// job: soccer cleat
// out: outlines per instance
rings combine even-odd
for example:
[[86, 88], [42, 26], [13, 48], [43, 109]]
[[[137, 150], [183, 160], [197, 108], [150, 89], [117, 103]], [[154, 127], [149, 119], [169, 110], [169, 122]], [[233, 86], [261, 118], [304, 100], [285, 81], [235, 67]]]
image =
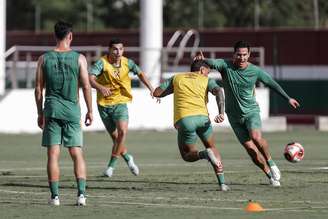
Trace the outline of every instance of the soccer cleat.
[[274, 179], [275, 178], [270, 178], [270, 184], [274, 187], [280, 187], [280, 182], [279, 181]]
[[213, 165], [219, 168], [221, 165], [221, 164], [217, 159], [215, 156], [213, 151], [209, 148], [207, 148], [206, 151], [207, 151], [208, 159], [211, 163]]
[[220, 190], [223, 191], [230, 191], [231, 190], [229, 186], [225, 184], [221, 184], [220, 186]]
[[281, 175], [280, 171], [276, 165], [274, 165], [270, 167], [270, 170], [273, 178], [277, 181], [279, 181], [281, 177]]
[[60, 205], [60, 201], [58, 196], [53, 197], [55, 198], [50, 198], [48, 202], [49, 205], [55, 206], [59, 206]]
[[85, 206], [86, 204], [86, 197], [82, 194], [80, 194], [77, 199], [77, 206]]
[[135, 176], [139, 175], [139, 170], [138, 166], [134, 163], [134, 160], [132, 156], [130, 154], [130, 158], [128, 162], [127, 163], [127, 164], [129, 168], [133, 175], [134, 174]]
[[103, 175], [108, 177], [112, 177], [114, 170], [114, 168], [113, 167], [109, 167], [104, 171]]

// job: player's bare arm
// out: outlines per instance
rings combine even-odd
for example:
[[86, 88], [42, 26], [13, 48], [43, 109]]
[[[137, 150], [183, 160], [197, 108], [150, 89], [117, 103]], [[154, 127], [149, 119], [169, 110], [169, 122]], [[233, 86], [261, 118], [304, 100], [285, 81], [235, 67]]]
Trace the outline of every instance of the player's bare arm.
[[82, 90], [83, 92], [84, 98], [87, 108], [87, 112], [85, 118], [85, 125], [88, 126], [92, 124], [93, 118], [92, 107], [92, 103], [91, 88], [88, 76], [87, 66], [87, 62], [85, 57], [84, 55], [80, 55], [79, 58], [80, 78], [80, 82], [82, 86]]
[[169, 89], [164, 90], [159, 87], [157, 87], [154, 92], [154, 94], [153, 92], [154, 97], [158, 97], [159, 98], [164, 97], [173, 93], [173, 89], [171, 88], [167, 88]]
[[42, 129], [44, 128], [44, 124], [43, 105], [43, 91], [45, 84], [44, 84], [42, 67], [43, 63], [43, 56], [40, 56], [38, 60], [36, 72], [35, 87], [35, 100], [37, 108], [38, 117], [37, 120], [38, 126]]
[[216, 96], [216, 100], [218, 108], [219, 114], [215, 117], [214, 121], [217, 123], [220, 123], [224, 121], [224, 109], [225, 107], [223, 89], [217, 87], [212, 90], [212, 94]]
[[[149, 89], [150, 93], [151, 96], [154, 97], [155, 97], [154, 94], [154, 89], [152, 85], [151, 84], [148, 79], [142, 71], [139, 75], [138, 73], [138, 77], [143, 84]], [[160, 99], [158, 98], [157, 97], [157, 102], [160, 103]]]
[[194, 61], [197, 60], [204, 60], [205, 58], [201, 50], [200, 50], [193, 59]]
[[104, 86], [100, 84], [96, 81], [96, 76], [94, 75], [89, 75], [89, 79], [91, 86], [97, 90], [99, 92], [105, 97], [107, 97], [111, 95], [112, 95], [112, 93], [110, 89], [110, 88]]
[[149, 90], [152, 97], [153, 97], [154, 88], [152, 86], [147, 78], [143, 72], [142, 71], [139, 75], [138, 73], [138, 77], [142, 82]]

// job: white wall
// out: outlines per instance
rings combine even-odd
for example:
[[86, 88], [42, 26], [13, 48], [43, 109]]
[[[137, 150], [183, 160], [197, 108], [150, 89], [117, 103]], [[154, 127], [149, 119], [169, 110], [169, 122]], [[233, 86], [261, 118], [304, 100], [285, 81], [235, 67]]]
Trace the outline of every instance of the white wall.
[[[19, 89], [8, 93], [0, 103], [0, 133], [36, 133], [41, 131], [37, 125], [37, 113], [34, 98], [34, 90], [30, 89], [19, 90]], [[173, 128], [173, 96], [171, 95], [163, 98], [160, 104], [156, 103], [156, 100], [151, 98], [147, 89], [133, 89], [134, 100], [129, 106], [129, 129], [155, 129], [160, 130]], [[256, 92], [256, 96], [260, 106], [262, 119], [267, 119], [269, 110], [269, 91], [266, 89], [258, 89]], [[105, 130], [97, 111], [96, 102], [96, 94], [94, 90], [93, 93], [94, 124], [90, 127], [84, 127], [85, 131]], [[210, 94], [208, 108], [209, 108], [210, 118], [213, 119], [217, 112], [216, 102], [214, 96]], [[84, 102], [81, 101], [82, 111], [82, 119], [84, 122], [84, 117], [86, 110]], [[228, 127], [229, 125], [227, 119], [220, 126]], [[83, 100], [82, 92], [80, 92], [81, 99]]]

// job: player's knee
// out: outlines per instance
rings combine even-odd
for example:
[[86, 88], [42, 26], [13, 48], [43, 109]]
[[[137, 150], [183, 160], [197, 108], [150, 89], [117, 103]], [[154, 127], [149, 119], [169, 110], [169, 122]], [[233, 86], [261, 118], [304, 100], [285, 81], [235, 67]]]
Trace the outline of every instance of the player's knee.
[[252, 134], [251, 133], [251, 137], [250, 135], [252, 141], [253, 141], [257, 144], [259, 144], [261, 142], [262, 138], [260, 134], [256, 133]]
[[118, 136], [121, 137], [121, 138], [126, 136], [127, 134], [127, 130], [123, 129], [119, 130], [118, 131]]
[[257, 156], [257, 150], [253, 147], [246, 145], [245, 144], [245, 148], [247, 152], [251, 157], [252, 158], [258, 157]]

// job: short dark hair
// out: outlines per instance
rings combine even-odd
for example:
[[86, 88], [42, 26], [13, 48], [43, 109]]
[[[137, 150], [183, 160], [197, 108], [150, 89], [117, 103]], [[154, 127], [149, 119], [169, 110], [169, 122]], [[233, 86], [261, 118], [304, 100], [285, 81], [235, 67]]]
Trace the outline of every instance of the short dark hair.
[[192, 62], [191, 67], [191, 72], [199, 71], [201, 67], [203, 67], [210, 68], [208, 64], [203, 60], [196, 60]]
[[59, 40], [63, 40], [69, 33], [73, 31], [73, 25], [70, 23], [63, 21], [59, 21], [54, 25], [54, 29], [55, 37]]
[[109, 44], [109, 48], [110, 48], [114, 45], [112, 44], [118, 44], [122, 43], [123, 45], [123, 41], [121, 39], [117, 38], [114, 38], [110, 40]]
[[250, 51], [250, 44], [246, 41], [241, 40], [241, 41], [236, 42], [234, 46], [234, 52], [235, 52], [240, 48], [247, 48], [249, 53]]

